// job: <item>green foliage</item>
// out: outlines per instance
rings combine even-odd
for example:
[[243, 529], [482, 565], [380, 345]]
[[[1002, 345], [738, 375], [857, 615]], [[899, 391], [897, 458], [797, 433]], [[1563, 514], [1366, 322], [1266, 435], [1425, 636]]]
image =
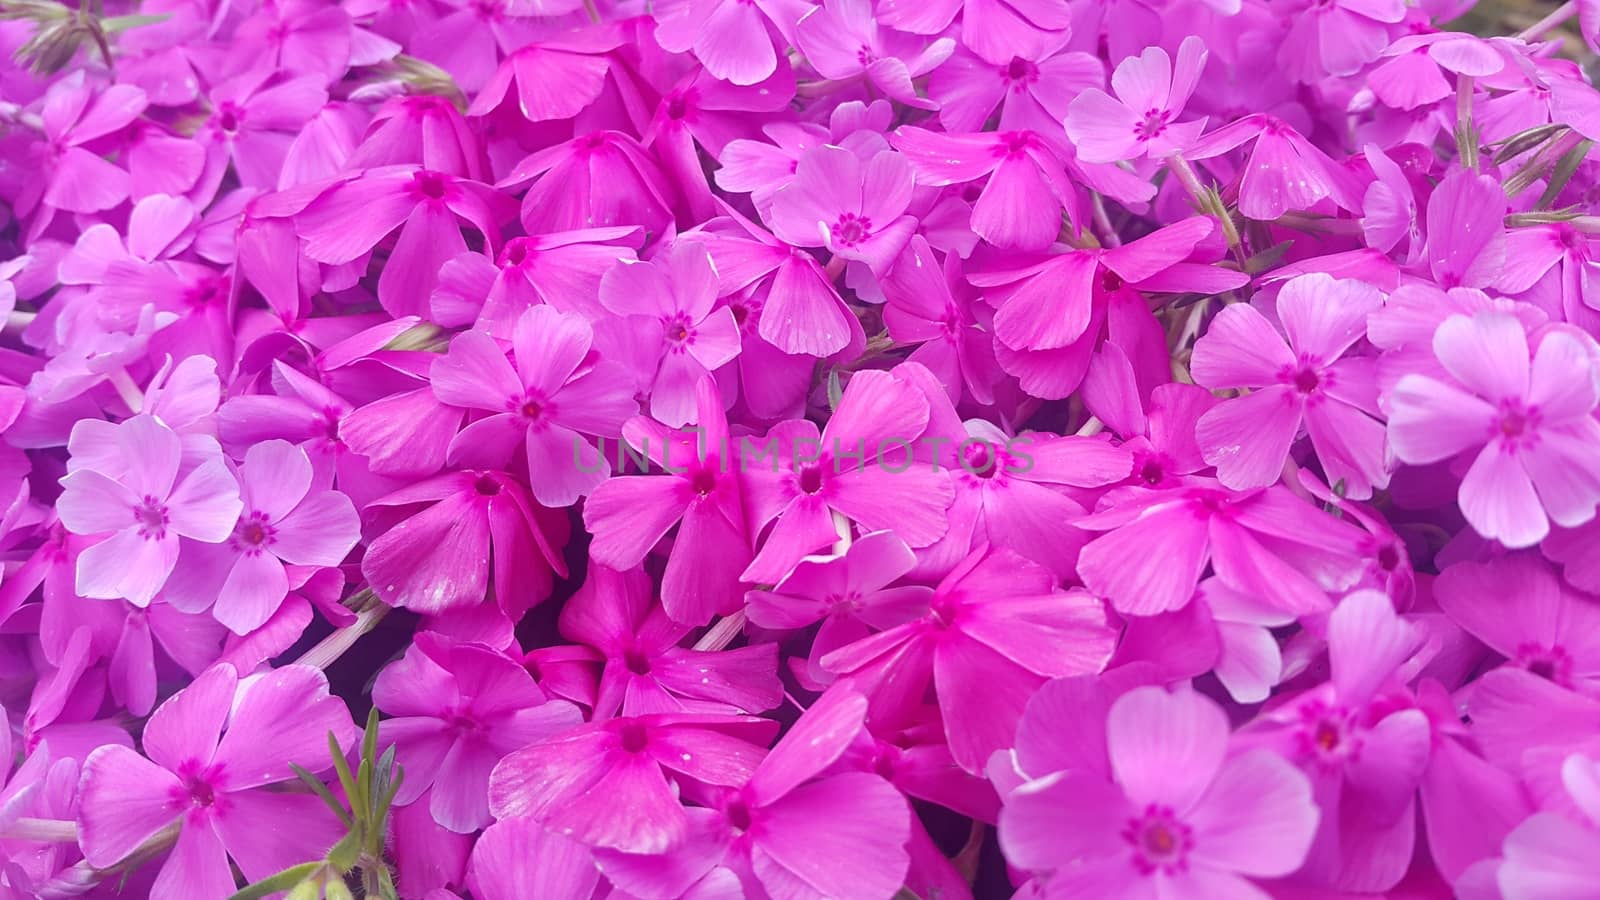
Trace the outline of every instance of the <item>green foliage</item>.
[[393, 877], [382, 856], [392, 802], [403, 780], [403, 771], [395, 765], [395, 749], [392, 745], [380, 754], [378, 750], [378, 714], [375, 708], [369, 715], [360, 750], [359, 761], [353, 772], [333, 733], [328, 736], [331, 762], [349, 810], [319, 777], [297, 764], [291, 767], [300, 780], [330, 808], [347, 829], [345, 836], [330, 848], [323, 859], [296, 865], [252, 884], [233, 895], [229, 900], [258, 900], [276, 892], [290, 891], [290, 900], [313, 900], [320, 895], [330, 900], [342, 900], [353, 896], [346, 879], [358, 876], [365, 896], [398, 900]]

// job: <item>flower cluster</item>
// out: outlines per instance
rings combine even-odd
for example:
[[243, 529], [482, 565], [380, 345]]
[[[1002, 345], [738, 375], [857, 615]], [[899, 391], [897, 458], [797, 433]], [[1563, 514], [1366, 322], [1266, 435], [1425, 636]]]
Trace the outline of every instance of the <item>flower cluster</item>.
[[408, 900], [1149, 898], [1590, 897], [1600, 880], [1600, 159], [1600, 97], [1578, 63], [1600, 44], [1600, 4], [1572, 0], [1514, 36], [1447, 31], [1468, 0], [0, 0], [0, 687], [0, 897], [402, 897]]

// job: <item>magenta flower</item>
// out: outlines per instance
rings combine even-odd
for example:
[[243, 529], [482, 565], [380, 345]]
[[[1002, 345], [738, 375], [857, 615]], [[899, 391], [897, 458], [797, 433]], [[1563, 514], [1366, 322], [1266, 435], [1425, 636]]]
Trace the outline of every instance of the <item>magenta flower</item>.
[[1069, 35], [1073, 15], [1067, 7], [1047, 0], [931, 0], [925, 3], [906, 0], [889, 0], [878, 13], [883, 25], [917, 34], [936, 34], [947, 30], [959, 11], [962, 16], [961, 42], [985, 60], [998, 65], [1007, 63], [1016, 56], [1035, 58], [1058, 45]]
[[[843, 303], [825, 271], [813, 256], [782, 242], [737, 214], [707, 224], [707, 230], [693, 233], [695, 239], [703, 242], [710, 254], [719, 279], [719, 293], [736, 296], [753, 291], [744, 302], [747, 314], [751, 305], [758, 307], [754, 325], [759, 336], [783, 353], [819, 357], [835, 355], [854, 342], [864, 341], [860, 324]], [[733, 227], [711, 229], [729, 220]]]
[[1562, 761], [1559, 773], [1567, 804], [1576, 814], [1543, 811], [1530, 816], [1505, 838], [1502, 858], [1493, 873], [1494, 882], [1503, 897], [1521, 900], [1552, 900], [1564, 896], [1579, 896], [1600, 878], [1600, 865], [1588, 850], [1600, 832], [1600, 764], [1591, 756], [1573, 752]]
[[777, 68], [778, 62], [773, 38], [774, 24], [792, 22], [791, 14], [780, 3], [769, 0], [670, 0], [652, 9], [656, 24], [655, 37], [663, 49], [676, 53], [691, 52], [709, 72], [736, 85], [750, 85], [766, 80]]
[[1030, 781], [1011, 793], [1001, 811], [999, 833], [1003, 850], [1015, 865], [1040, 875], [1038, 895], [1050, 899], [1083, 896], [1265, 897], [1252, 878], [1275, 878], [1295, 871], [1305, 858], [1320, 819], [1307, 779], [1272, 751], [1254, 750], [1230, 755], [1227, 716], [1216, 703], [1188, 689], [1170, 693], [1155, 685], [1131, 690], [1112, 703], [1105, 726], [1105, 762], [1095, 771], [1061, 770]]
[[824, 247], [837, 256], [866, 263], [876, 275], [886, 272], [916, 228], [916, 220], [907, 214], [914, 187], [912, 168], [904, 156], [884, 149], [864, 160], [853, 151], [832, 145], [824, 145], [807, 151], [799, 161], [794, 181], [774, 193], [770, 220], [774, 233], [787, 242], [802, 247]]
[[1065, 119], [1071, 101], [1084, 90], [1103, 86], [1106, 66], [1096, 57], [1082, 52], [1058, 52], [1054, 48], [1039, 54], [1020, 53], [1005, 62], [991, 63], [962, 48], [928, 77], [928, 96], [939, 104], [939, 119], [950, 133], [980, 131], [998, 106], [1000, 110], [999, 131], [1029, 130], [1043, 132]]
[[46, 95], [40, 119], [47, 146], [43, 180], [41, 201], [49, 208], [79, 213], [93, 213], [113, 208], [127, 198], [132, 186], [128, 172], [84, 146], [121, 130], [141, 115], [148, 103], [144, 91], [128, 85], [113, 85], [97, 91], [86, 85], [82, 73], [75, 73], [55, 83]]
[[[619, 46], [621, 36], [614, 28], [590, 28], [551, 35], [519, 47], [506, 55], [492, 75], [473, 98], [468, 114], [475, 117], [487, 116], [502, 105], [515, 86], [516, 112], [529, 122], [571, 118], [599, 98], [604, 89], [611, 62], [607, 54]], [[555, 0], [564, 6], [570, 0]]]
[[82, 552], [78, 559], [76, 592], [89, 598], [120, 599], [145, 607], [167, 581], [178, 559], [182, 539], [217, 545], [230, 537], [242, 507], [238, 484], [216, 452], [196, 465], [181, 467], [182, 445], [178, 435], [149, 416], [137, 416], [121, 424], [110, 438], [121, 450], [118, 469], [109, 473], [80, 467], [62, 479], [63, 492], [57, 503], [58, 514], [68, 530], [81, 535], [107, 534], [107, 538]]
[[671, 712], [714, 713], [759, 713], [776, 707], [782, 700], [782, 686], [777, 677], [777, 646], [769, 642], [715, 652], [680, 648], [679, 644], [690, 632], [692, 627], [672, 622], [663, 608], [653, 603], [650, 579], [641, 568], [621, 573], [593, 563], [585, 583], [564, 606], [558, 623], [563, 636], [597, 649], [605, 660], [593, 711], [594, 719]]
[[980, 403], [992, 403], [1002, 374], [995, 359], [993, 335], [978, 324], [973, 302], [975, 293], [967, 285], [958, 253], [946, 253], [942, 266], [925, 237], [916, 234], [882, 285], [887, 302], [883, 308], [884, 323], [891, 337], [905, 344], [920, 344], [906, 359], [929, 369], [955, 404], [965, 395]]
[[[1600, 648], [1592, 644], [1596, 619], [1600, 617], [1600, 605], [1593, 597], [1568, 588], [1539, 556], [1523, 553], [1484, 562], [1461, 562], [1444, 569], [1433, 584], [1433, 595], [1450, 619], [1514, 665], [1566, 688], [1594, 695], [1600, 693]], [[1514, 597], [1515, 614], [1509, 614]]]
[[1576, 335], [1553, 329], [1541, 334], [1531, 354], [1528, 334], [1514, 316], [1489, 310], [1472, 316], [1455, 315], [1440, 325], [1433, 339], [1433, 352], [1446, 372], [1439, 377], [1412, 373], [1401, 378], [1390, 395], [1389, 440], [1403, 462], [1425, 465], [1475, 450], [1473, 460], [1460, 485], [1459, 500], [1464, 517], [1482, 535], [1514, 548], [1535, 545], [1549, 533], [1550, 521], [1571, 528], [1593, 519], [1600, 501], [1600, 465], [1586, 449], [1600, 439], [1600, 423], [1591, 415], [1600, 401], [1594, 350]]
[[953, 757], [965, 771], [980, 772], [994, 751], [1010, 745], [1026, 699], [1048, 678], [1099, 672], [1110, 657], [1117, 631], [1109, 623], [1103, 602], [1081, 591], [1058, 592], [1051, 571], [1006, 550], [991, 551], [987, 547], [976, 550], [938, 584], [926, 616], [845, 646], [823, 658], [823, 668], [849, 677], [878, 704], [890, 704], [900, 697], [918, 697], [931, 679], [935, 689]]
[[628, 317], [627, 327], [636, 331], [632, 339], [643, 348], [658, 347], [652, 354], [655, 371], [645, 377], [650, 386], [650, 413], [656, 420], [675, 428], [695, 419], [695, 387], [710, 373], [724, 366], [739, 353], [738, 326], [728, 308], [714, 306], [718, 291], [718, 272], [704, 246], [688, 241], [674, 244], [649, 262], [624, 260], [604, 274], [600, 286], [600, 301], [614, 314]]
[[490, 592], [499, 608], [515, 618], [548, 596], [555, 573], [565, 574], [565, 563], [552, 545], [565, 542], [565, 518], [556, 525], [542, 508], [536, 506], [523, 485], [501, 472], [460, 471], [442, 474], [410, 484], [371, 503], [376, 507], [408, 507], [430, 504], [371, 541], [362, 562], [362, 573], [384, 602], [430, 614], [482, 604]]
[[895, 131], [892, 143], [911, 161], [918, 183], [937, 186], [967, 183], [988, 176], [972, 210], [971, 229], [981, 237], [1000, 248], [1041, 249], [1050, 245], [1063, 229], [1063, 213], [1072, 232], [1079, 228], [1078, 200], [1056, 156], [1040, 138], [1031, 132], [948, 135], [908, 126]]
[[775, 583], [791, 570], [800, 559], [838, 540], [835, 513], [870, 530], [893, 530], [912, 547], [925, 547], [940, 538], [948, 527], [944, 514], [954, 496], [946, 473], [911, 459], [910, 450], [928, 428], [929, 403], [917, 384], [885, 371], [862, 371], [853, 376], [844, 389], [839, 405], [820, 434], [809, 420], [792, 420], [775, 426], [762, 444], [767, 461], [752, 457], [744, 462], [750, 488], [750, 518], [756, 530], [772, 526], [743, 576], [749, 581]]
[[491, 770], [507, 754], [532, 742], [554, 736], [582, 722], [579, 710], [563, 700], [548, 700], [521, 664], [481, 644], [452, 642], [432, 633], [419, 634], [402, 659], [384, 668], [372, 687], [373, 703], [389, 717], [380, 724], [380, 745], [396, 744], [398, 761], [407, 774], [394, 802], [406, 806], [428, 794], [428, 807], [435, 822], [452, 832], [470, 833], [491, 823], [486, 791]]
[[617, 438], [626, 419], [637, 412], [630, 374], [615, 362], [595, 359], [591, 353], [592, 331], [588, 323], [577, 315], [565, 315], [548, 306], [535, 306], [518, 318], [513, 337], [514, 369], [494, 339], [479, 331], [464, 332], [452, 340], [448, 353], [432, 366], [432, 388], [443, 403], [492, 413], [468, 425], [451, 442], [448, 459], [455, 464], [503, 466], [520, 443], [524, 444], [533, 495], [540, 504], [552, 508], [570, 505], [607, 478], [611, 467], [603, 452], [595, 448], [588, 437]]
[[447, 327], [477, 325], [495, 337], [510, 341], [518, 319], [531, 305], [548, 304], [563, 313], [579, 313], [592, 322], [603, 319], [607, 313], [597, 298], [601, 280], [618, 260], [633, 260], [641, 231], [632, 227], [609, 227], [511, 238], [494, 259], [479, 253], [465, 253], [443, 264], [430, 304], [431, 318], [437, 324]]
[[709, 785], [736, 786], [747, 782], [766, 751], [762, 748], [775, 732], [774, 722], [753, 717], [685, 714], [656, 714], [586, 723], [553, 737], [535, 742], [507, 756], [494, 768], [489, 785], [489, 806], [497, 819], [528, 817], [588, 845], [638, 853], [661, 853], [683, 841], [690, 829], [690, 819], [673, 790], [673, 778], [682, 777]]
[[864, 78], [891, 99], [910, 106], [933, 109], [938, 105], [917, 96], [912, 80], [924, 76], [941, 65], [954, 50], [955, 42], [948, 38], [940, 38], [930, 43], [893, 30], [879, 28], [869, 0], [826, 0], [805, 14], [795, 26], [795, 41], [811, 65], [825, 78], [843, 81]]
[[1276, 308], [1287, 342], [1253, 306], [1238, 303], [1223, 309], [1196, 346], [1191, 366], [1196, 382], [1212, 390], [1250, 388], [1250, 394], [1222, 402], [1199, 418], [1195, 435], [1208, 462], [1216, 466], [1218, 480], [1237, 491], [1277, 483], [1299, 430], [1305, 426], [1330, 483], [1343, 483], [1342, 495], [1364, 500], [1388, 484], [1383, 425], [1373, 417], [1376, 410], [1374, 367], [1369, 358], [1341, 358], [1366, 333], [1366, 316], [1381, 306], [1379, 291], [1362, 282], [1312, 274], [1290, 279], [1277, 295]]
[[216, 85], [208, 94], [213, 109], [205, 131], [209, 155], [230, 160], [241, 183], [248, 187], [265, 188], [277, 187], [293, 137], [329, 101], [324, 79], [316, 75], [306, 75], [269, 85], [270, 70], [258, 70]]
[[1095, 87], [1084, 91], [1073, 100], [1064, 122], [1080, 160], [1092, 163], [1109, 163], [1137, 159], [1146, 155], [1159, 158], [1185, 149], [1203, 132], [1205, 120], [1177, 123], [1205, 68], [1208, 56], [1203, 41], [1191, 35], [1180, 44], [1176, 65], [1162, 48], [1150, 47], [1139, 56], [1122, 60], [1112, 75], [1111, 86], [1118, 96], [1114, 99]]
[[1187, 156], [1193, 159], [1207, 159], [1231, 150], [1252, 139], [1256, 142], [1242, 170], [1238, 196], [1238, 211], [1247, 218], [1271, 221], [1292, 210], [1307, 210], [1326, 197], [1340, 208], [1354, 212], [1361, 209], [1362, 187], [1351, 174], [1287, 123], [1271, 115], [1257, 114], [1239, 119], [1208, 134], [1195, 143]]
[[[100, 746], [84, 760], [78, 822], [84, 856], [93, 866], [114, 866], [167, 826], [179, 825], [177, 844], [157, 875], [149, 895], [158, 900], [229, 896], [237, 889], [229, 859], [252, 881], [325, 853], [342, 836], [341, 824], [313, 794], [269, 790], [278, 783], [296, 780], [290, 762], [314, 769], [326, 769], [328, 733], [346, 747], [358, 736], [342, 701], [330, 696], [323, 672], [308, 666], [290, 666], [241, 679], [230, 665], [218, 664], [160, 706], [150, 717], [141, 740], [148, 759], [121, 745]], [[260, 839], [265, 828], [273, 840]]]
[[675, 622], [699, 626], [715, 615], [733, 612], [742, 600], [741, 571], [750, 561], [750, 541], [744, 521], [742, 476], [719, 393], [712, 379], [706, 378], [696, 388], [697, 430], [679, 435], [650, 420], [635, 418], [625, 428], [625, 437], [667, 474], [613, 477], [602, 484], [586, 502], [583, 511], [585, 528], [595, 537], [589, 550], [597, 563], [623, 572], [637, 567], [675, 524], [680, 538], [674, 543], [662, 581], [662, 603], [669, 617]]
[[[354, 505], [342, 492], [316, 488], [312, 463], [304, 450], [283, 440], [269, 440], [251, 446], [238, 470], [242, 507], [231, 536], [222, 543], [187, 543], [180, 555], [178, 569], [166, 585], [165, 598], [182, 611], [195, 612], [210, 606], [216, 619], [238, 635], [247, 634], [270, 619], [292, 587], [298, 587], [316, 568], [340, 565], [360, 537], [360, 525]], [[296, 571], [292, 580], [285, 564], [310, 571]]]
[[1074, 523], [1079, 528], [1107, 532], [1083, 546], [1077, 569], [1085, 585], [1127, 615], [1151, 615], [1185, 607], [1208, 564], [1229, 588], [1259, 594], [1273, 608], [1298, 614], [1327, 610], [1330, 604], [1326, 592], [1350, 588], [1358, 577], [1362, 532], [1303, 501], [1281, 486], [1244, 493], [1229, 492], [1207, 479], [1190, 477], [1177, 489], [1158, 491], [1131, 488], [1108, 493], [1094, 513]]
[[[1388, 597], [1376, 591], [1361, 591], [1343, 598], [1329, 617], [1327, 628], [1331, 679], [1278, 707], [1256, 724], [1262, 740], [1299, 764], [1311, 780], [1314, 795], [1323, 812], [1317, 840], [1306, 863], [1304, 879], [1329, 886], [1369, 885], [1387, 891], [1405, 874], [1415, 833], [1415, 797], [1432, 745], [1429, 717], [1420, 709], [1405, 707], [1405, 695], [1395, 696], [1403, 665], [1424, 645], [1421, 629], [1397, 616]], [[1366, 851], [1363, 847], [1384, 848], [1379, 852]]]
[[467, 249], [459, 227], [462, 220], [482, 235], [492, 251], [510, 208], [507, 199], [484, 184], [408, 164], [367, 170], [354, 179], [340, 181], [309, 204], [296, 220], [299, 233], [305, 240], [305, 253], [311, 258], [334, 266], [354, 261], [373, 249], [389, 232], [400, 229], [394, 249], [378, 280], [378, 297], [393, 316], [425, 314], [438, 271], [445, 262]]
[[1332, 2], [1298, 2], [1283, 11], [1290, 28], [1278, 47], [1277, 59], [1287, 75], [1301, 82], [1314, 83], [1329, 75], [1350, 75], [1377, 56], [1389, 42], [1392, 24], [1399, 23], [1405, 18], [1406, 8], [1402, 0], [1332, 0]]
[[753, 624], [770, 629], [798, 629], [822, 622], [813, 640], [807, 664], [809, 677], [821, 683], [829, 677], [820, 664], [825, 655], [873, 633], [902, 625], [925, 614], [933, 592], [930, 587], [914, 584], [892, 585], [912, 570], [917, 558], [903, 540], [890, 531], [874, 531], [855, 540], [843, 554], [830, 558], [805, 558], [769, 591], [753, 591], [746, 595], [746, 613]]
[[789, 894], [798, 897], [855, 897], [888, 900], [902, 887], [909, 863], [910, 811], [904, 797], [879, 775], [862, 772], [827, 773], [863, 730], [867, 709], [866, 698], [843, 687], [829, 690], [810, 707], [741, 785], [729, 785], [715, 800], [715, 814], [695, 815], [685, 843], [662, 858], [605, 850], [596, 851], [596, 864], [616, 885], [641, 896], [680, 896], [720, 865], [740, 875], [746, 885], [741, 896]]
[[532, 181], [521, 205], [521, 222], [528, 233], [536, 235], [552, 232], [625, 225], [643, 227], [652, 235], [660, 235], [671, 220], [674, 200], [656, 161], [631, 137], [615, 131], [596, 131], [536, 152], [522, 160], [497, 187], [514, 188]]

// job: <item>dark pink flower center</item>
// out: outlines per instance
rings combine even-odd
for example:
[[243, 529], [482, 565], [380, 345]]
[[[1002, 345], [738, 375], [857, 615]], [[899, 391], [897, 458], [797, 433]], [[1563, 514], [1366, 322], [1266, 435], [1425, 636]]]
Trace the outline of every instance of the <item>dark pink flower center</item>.
[[1518, 402], [1509, 401], [1503, 406], [1497, 421], [1497, 428], [1500, 436], [1509, 441], [1514, 442], [1528, 434], [1537, 423], [1538, 416], [1536, 410], [1525, 408]]
[[490, 475], [485, 474], [480, 476], [475, 479], [473, 486], [476, 493], [482, 496], [493, 496], [498, 495], [501, 491], [501, 484]]
[[650, 658], [643, 652], [635, 648], [628, 648], [623, 655], [623, 662], [628, 671], [635, 675], [643, 676], [650, 674], [651, 670]]
[[824, 480], [822, 468], [819, 464], [812, 464], [801, 469], [798, 476], [798, 486], [800, 491], [808, 495], [817, 494], [822, 488]]
[[631, 754], [643, 753], [648, 744], [648, 736], [645, 726], [635, 721], [627, 721], [622, 724], [618, 733], [620, 745], [624, 752]]
[[679, 313], [669, 318], [663, 319], [663, 325], [664, 337], [673, 350], [681, 351], [693, 342], [695, 335], [693, 324], [685, 314]]
[[242, 118], [242, 110], [231, 101], [226, 101], [218, 106], [215, 115], [217, 126], [223, 131], [230, 134], [237, 132], [241, 124]]
[[1300, 727], [1297, 735], [1300, 755], [1329, 767], [1339, 767], [1359, 754], [1362, 742], [1355, 730], [1351, 713], [1341, 707], [1325, 705], [1319, 702], [1311, 704], [1303, 710]]
[[424, 197], [433, 200], [441, 200], [445, 196], [448, 182], [445, 175], [437, 172], [424, 170], [413, 174], [413, 185], [416, 191]]
[[500, 264], [502, 268], [520, 267], [532, 259], [536, 252], [528, 238], [518, 237], [508, 241], [501, 254]]
[[1295, 372], [1293, 379], [1293, 384], [1297, 391], [1304, 394], [1309, 394], [1318, 389], [1320, 382], [1319, 374], [1312, 368], [1308, 366], [1303, 366]]
[[228, 292], [228, 283], [225, 277], [217, 276], [206, 278], [189, 289], [185, 295], [184, 300], [186, 304], [193, 308], [207, 307], [225, 300]]
[[216, 798], [214, 788], [206, 779], [200, 776], [193, 776], [185, 781], [185, 785], [194, 806], [201, 807], [211, 807], [215, 802]]
[[1000, 143], [997, 147], [998, 155], [1008, 158], [1015, 159], [1022, 157], [1034, 141], [1031, 133], [1023, 131], [1014, 131], [999, 135]]
[[1170, 807], [1152, 804], [1140, 815], [1130, 819], [1121, 834], [1131, 847], [1133, 864], [1141, 874], [1149, 875], [1159, 872], [1172, 875], [1187, 869], [1187, 856], [1194, 847], [1193, 830], [1177, 818]]
[[152, 496], [146, 495], [133, 510], [134, 520], [142, 537], [158, 539], [164, 537], [169, 520], [168, 511], [166, 505]]
[[1169, 115], [1166, 111], [1158, 109], [1149, 109], [1145, 114], [1144, 118], [1135, 128], [1135, 133], [1140, 140], [1150, 140], [1160, 135], [1165, 129], [1168, 123]]
[[276, 531], [270, 523], [265, 513], [258, 511], [253, 511], [237, 524], [232, 538], [234, 546], [241, 551], [249, 553], [258, 553], [265, 547], [275, 542]]
[[1160, 460], [1153, 456], [1145, 461], [1138, 471], [1138, 478], [1150, 485], [1158, 485], [1165, 479], [1165, 472]]
[[1037, 65], [1031, 61], [1015, 56], [1003, 70], [1005, 79], [1015, 86], [1020, 86], [1019, 83], [1036, 81], [1039, 73]]
[[752, 817], [748, 804], [742, 799], [736, 797], [730, 800], [725, 808], [725, 813], [730, 827], [737, 833], [741, 834], [749, 830], [752, 824]]
[[694, 98], [687, 92], [674, 92], [667, 100], [666, 113], [667, 117], [673, 120], [683, 120], [689, 117], [694, 108]]
[[1105, 269], [1101, 272], [1100, 279], [1100, 286], [1103, 292], [1110, 294], [1114, 293], [1122, 288], [1124, 284], [1123, 279], [1115, 272], [1109, 269]]
[[1572, 687], [1571, 677], [1574, 664], [1573, 658], [1562, 646], [1546, 647], [1531, 643], [1524, 643], [1517, 648], [1515, 660], [1530, 673], [1564, 687]]
[[832, 230], [832, 237], [835, 244], [848, 247], [854, 246], [864, 241], [870, 234], [871, 222], [869, 218], [849, 212], [841, 213]]
[[962, 452], [965, 462], [965, 470], [970, 474], [982, 479], [991, 479], [997, 474], [1001, 467], [1000, 453], [987, 440], [965, 445]]
[[696, 468], [689, 477], [691, 491], [702, 497], [707, 496], [714, 492], [717, 486], [717, 474], [714, 466], [703, 465]]

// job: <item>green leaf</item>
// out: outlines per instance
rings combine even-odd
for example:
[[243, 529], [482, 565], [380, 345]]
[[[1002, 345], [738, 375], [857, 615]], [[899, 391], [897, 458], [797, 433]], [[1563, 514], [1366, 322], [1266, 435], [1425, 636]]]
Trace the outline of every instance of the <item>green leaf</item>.
[[324, 865], [323, 861], [313, 861], [288, 868], [260, 881], [256, 882], [233, 894], [228, 900], [259, 900], [272, 894], [288, 890], [313, 875]]
[[354, 868], [361, 856], [361, 836], [358, 829], [350, 832], [332, 847], [327, 854], [327, 862], [339, 872], [344, 874]]
[[297, 764], [290, 763], [291, 770], [336, 814], [347, 828], [353, 824], [353, 820], [350, 814], [326, 786], [320, 778]]
[[339, 746], [336, 736], [330, 731], [328, 737], [328, 742], [333, 765], [338, 775], [342, 788], [350, 802], [353, 814], [359, 818], [364, 811], [364, 807], [357, 803], [358, 795], [355, 781], [343, 752]]

